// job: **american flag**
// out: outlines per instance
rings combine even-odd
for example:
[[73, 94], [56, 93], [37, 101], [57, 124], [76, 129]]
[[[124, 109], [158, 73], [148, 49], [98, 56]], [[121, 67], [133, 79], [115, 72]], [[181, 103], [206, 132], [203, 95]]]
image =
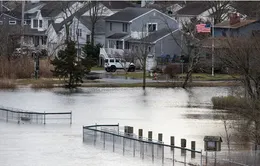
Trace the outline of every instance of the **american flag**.
[[211, 31], [211, 29], [209, 25], [207, 24], [197, 24], [196, 27], [197, 32], [200, 33], [210, 33]]

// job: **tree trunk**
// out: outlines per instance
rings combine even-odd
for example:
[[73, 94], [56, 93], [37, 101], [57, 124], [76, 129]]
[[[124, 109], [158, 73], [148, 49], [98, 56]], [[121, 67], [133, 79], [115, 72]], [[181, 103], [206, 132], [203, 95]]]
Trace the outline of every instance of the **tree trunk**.
[[[144, 56], [144, 60], [143, 65], [144, 63], [143, 68], [143, 90], [145, 90], [146, 86], [146, 59]], [[146, 55], [145, 54], [145, 56], [146, 56]]]
[[186, 74], [185, 80], [182, 86], [182, 88], [184, 88], [185, 89], [187, 85], [188, 81], [190, 78], [192, 74], [192, 69], [190, 69]]
[[92, 23], [91, 36], [91, 43], [92, 49], [94, 47], [94, 43], [95, 29], [95, 23]]

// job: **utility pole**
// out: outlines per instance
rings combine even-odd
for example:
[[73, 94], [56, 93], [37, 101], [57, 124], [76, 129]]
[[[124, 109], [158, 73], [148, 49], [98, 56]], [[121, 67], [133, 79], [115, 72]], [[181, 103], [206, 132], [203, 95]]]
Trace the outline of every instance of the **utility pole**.
[[214, 18], [213, 16], [212, 27], [211, 25], [212, 29], [212, 74], [213, 78], [215, 73], [214, 72], [214, 62], [215, 64], [214, 59], [214, 44], [215, 46], [214, 39]]
[[22, 3], [22, 13], [21, 26], [21, 47], [20, 45], [21, 49], [24, 44], [24, 15], [25, 1], [23, 0]]

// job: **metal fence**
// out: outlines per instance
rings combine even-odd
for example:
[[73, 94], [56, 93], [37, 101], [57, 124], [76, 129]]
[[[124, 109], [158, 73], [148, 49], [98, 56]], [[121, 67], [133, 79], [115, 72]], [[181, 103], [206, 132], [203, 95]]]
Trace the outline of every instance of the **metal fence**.
[[0, 119], [7, 121], [5, 122], [13, 121], [11, 122], [24, 123], [36, 123], [40, 124], [53, 123], [68, 123], [72, 124], [72, 112], [58, 112], [54, 113], [38, 112], [27, 111], [25, 110], [7, 107], [0, 106]]
[[119, 131], [119, 125], [95, 125], [91, 126], [83, 126], [83, 142], [89, 144], [114, 152], [118, 152], [124, 155], [130, 155], [134, 157], [139, 157], [144, 160], [149, 160], [159, 165], [191, 165], [197, 166], [198, 165], [202, 166], [202, 152], [200, 151], [193, 150], [176, 146], [167, 145], [160, 141], [148, 139], [143, 137], [138, 137], [137, 135], [125, 133]]
[[210, 165], [217, 166], [259, 166], [260, 164], [260, 151], [258, 150], [256, 151], [231, 151], [229, 154], [227, 151], [223, 152], [213, 152], [207, 153], [205, 152], [203, 156], [203, 165], [208, 166], [212, 166]]

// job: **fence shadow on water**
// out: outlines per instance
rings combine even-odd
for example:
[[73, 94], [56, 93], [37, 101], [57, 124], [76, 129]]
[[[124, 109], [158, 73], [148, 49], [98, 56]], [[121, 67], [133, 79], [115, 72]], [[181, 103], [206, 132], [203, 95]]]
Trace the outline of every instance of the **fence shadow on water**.
[[53, 112], [49, 113], [43, 112], [36, 112], [28, 111], [20, 109], [6, 107], [0, 106], [0, 119], [5, 121], [8, 122], [27, 123], [45, 124], [50, 123], [68, 123], [72, 124], [72, 112]]
[[83, 126], [83, 142], [87, 144], [96, 146], [96, 147], [111, 151], [112, 152], [120, 153], [124, 155], [136, 157], [140, 158], [143, 160], [152, 161], [156, 165], [165, 165], [163, 166], [170, 165], [192, 165], [196, 166], [198, 165], [202, 165], [202, 155], [201, 151], [198, 151], [180, 147], [168, 145], [160, 141], [148, 139], [143, 137], [139, 137], [134, 134], [130, 134], [119, 131], [119, 125], [95, 125], [91, 126]]

